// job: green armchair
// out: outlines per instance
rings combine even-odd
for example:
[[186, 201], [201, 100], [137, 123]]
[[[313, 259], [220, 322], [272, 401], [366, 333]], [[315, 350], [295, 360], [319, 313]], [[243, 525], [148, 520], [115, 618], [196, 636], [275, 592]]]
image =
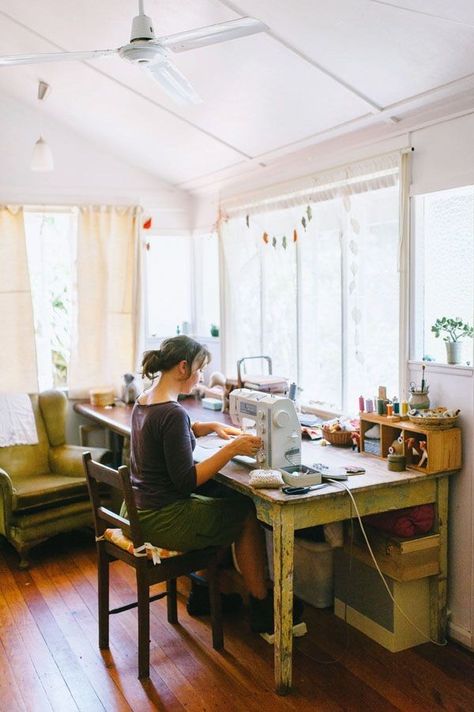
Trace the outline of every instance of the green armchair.
[[92, 526], [92, 513], [82, 461], [82, 452], [90, 451], [94, 460], [107, 464], [111, 463], [111, 454], [107, 449], [65, 445], [65, 432], [67, 399], [63, 392], [52, 390], [30, 396], [34, 412], [39, 443], [35, 445], [18, 445], [0, 448], [0, 532], [15, 548], [20, 556], [20, 568], [26, 568], [29, 564], [27, 556], [32, 547], [57, 534], [85, 526]]

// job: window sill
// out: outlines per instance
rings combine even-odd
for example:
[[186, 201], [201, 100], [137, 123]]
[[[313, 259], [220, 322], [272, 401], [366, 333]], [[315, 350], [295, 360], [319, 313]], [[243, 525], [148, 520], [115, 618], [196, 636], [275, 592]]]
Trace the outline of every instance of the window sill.
[[474, 371], [474, 367], [461, 364], [450, 364], [439, 362], [432, 362], [417, 360], [409, 360], [408, 363], [409, 368], [413, 366], [417, 366], [421, 369], [424, 364], [426, 367], [426, 373], [438, 373], [448, 375], [452, 375], [472, 377]]

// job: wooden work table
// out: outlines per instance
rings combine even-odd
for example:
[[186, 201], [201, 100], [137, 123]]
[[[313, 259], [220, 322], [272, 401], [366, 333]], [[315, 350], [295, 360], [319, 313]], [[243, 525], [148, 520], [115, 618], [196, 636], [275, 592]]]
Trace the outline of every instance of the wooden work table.
[[[301, 496], [286, 496], [279, 490], [257, 490], [249, 486], [249, 468], [230, 461], [217, 476], [216, 480], [251, 498], [254, 502], [259, 520], [273, 528], [275, 639], [274, 651], [276, 692], [286, 694], [292, 685], [292, 613], [293, 591], [294, 533], [297, 529], [349, 519], [355, 516], [354, 507], [346, 490], [340, 485], [317, 490]], [[436, 512], [435, 529], [440, 535], [439, 575], [430, 577], [430, 635], [437, 641], [442, 642], [446, 633], [448, 477], [452, 471], [430, 475], [414, 471], [392, 472], [388, 470], [386, 461], [370, 455], [353, 452], [349, 449], [330, 446], [324, 448], [315, 442], [303, 443], [302, 461], [308, 465], [321, 462], [331, 467], [356, 464], [366, 469], [366, 474], [352, 476], [344, 483], [350, 488], [361, 516], [427, 503], [434, 503]], [[131, 406], [117, 406], [109, 408], [95, 407], [85, 403], [77, 403], [74, 407], [77, 412], [123, 436], [130, 434]], [[188, 399], [181, 402], [189, 413], [192, 420], [230, 422], [228, 417], [221, 413], [202, 409], [199, 403]]]

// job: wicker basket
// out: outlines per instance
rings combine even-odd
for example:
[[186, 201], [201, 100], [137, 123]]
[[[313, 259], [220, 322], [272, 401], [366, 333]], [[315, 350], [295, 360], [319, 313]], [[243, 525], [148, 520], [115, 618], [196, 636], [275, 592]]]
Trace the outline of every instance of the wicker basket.
[[114, 388], [96, 388], [89, 391], [90, 401], [91, 405], [103, 407], [114, 404], [115, 397]]
[[324, 439], [328, 441], [332, 445], [340, 447], [348, 447], [352, 445], [352, 436], [353, 432], [345, 430], [337, 431], [331, 431], [329, 427], [323, 426], [322, 430]]
[[458, 418], [457, 416], [453, 417], [415, 416], [408, 415], [410, 421], [428, 430], [446, 430], [455, 426]]

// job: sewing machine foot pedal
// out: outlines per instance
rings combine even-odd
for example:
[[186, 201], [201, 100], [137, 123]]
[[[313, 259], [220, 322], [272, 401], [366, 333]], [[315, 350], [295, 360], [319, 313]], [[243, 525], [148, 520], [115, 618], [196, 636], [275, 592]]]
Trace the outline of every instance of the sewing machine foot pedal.
[[[307, 627], [305, 622], [301, 622], [294, 625], [293, 628], [293, 637], [303, 637], [307, 632]], [[268, 634], [270, 633], [260, 633], [261, 637], [268, 643], [272, 645], [274, 644], [275, 635], [274, 633]]]

